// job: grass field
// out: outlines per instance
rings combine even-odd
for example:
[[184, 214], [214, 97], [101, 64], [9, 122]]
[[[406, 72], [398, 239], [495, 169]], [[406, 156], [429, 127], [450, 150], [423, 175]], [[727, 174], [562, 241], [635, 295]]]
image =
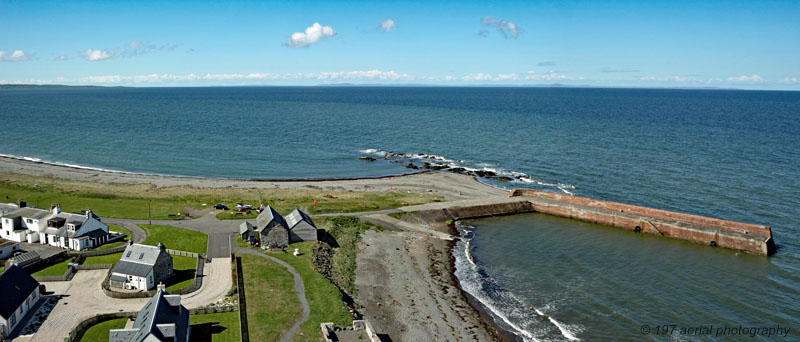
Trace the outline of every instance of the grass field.
[[96, 250], [104, 250], [120, 246], [126, 244], [132, 236], [131, 232], [127, 229], [118, 225], [108, 224], [109, 230], [121, 233], [127, 234], [126, 238], [110, 243], [105, 244], [95, 249]]
[[36, 272], [31, 275], [34, 276], [61, 276], [65, 274], [67, 270], [67, 264], [71, 262], [69, 258], [59, 263], [54, 264]]
[[[307, 298], [311, 310], [309, 318], [294, 337], [293, 341], [319, 341], [319, 329], [320, 323], [329, 322], [334, 322], [334, 324], [347, 326], [352, 324], [352, 318], [342, 302], [342, 296], [338, 289], [327, 279], [316, 271], [312, 264], [312, 248], [317, 242], [311, 241], [309, 242], [294, 243], [289, 246], [288, 251], [298, 247], [302, 255], [296, 257], [289, 253], [273, 253], [267, 254], [286, 262], [296, 269], [303, 280]], [[238, 239], [239, 246], [249, 248], [247, 244]], [[248, 308], [248, 317], [250, 308], [250, 294], [247, 292]]]
[[[238, 202], [248, 203], [257, 206], [260, 198], [282, 213], [287, 213], [297, 207], [307, 207], [309, 213], [348, 212], [373, 210], [425, 203], [441, 199], [438, 195], [401, 192], [349, 192], [309, 186], [305, 189], [254, 189], [233, 187], [219, 188], [197, 188], [188, 186], [159, 188], [146, 184], [133, 185], [127, 184], [111, 184], [32, 176], [13, 173], [1, 173], [0, 178], [0, 198], [10, 198], [6, 202], [21, 198], [38, 207], [47, 207], [53, 203], [60, 203], [65, 212], [79, 212], [89, 208], [102, 217], [111, 217], [141, 219], [175, 219], [169, 214], [186, 213], [189, 208], [196, 210], [218, 203], [222, 203], [231, 207]], [[219, 218], [230, 218], [231, 214], [223, 213]]]
[[320, 324], [326, 322], [333, 322], [337, 325], [347, 326], [352, 324], [352, 317], [344, 306], [341, 293], [329, 280], [315, 270], [312, 264], [312, 248], [317, 242], [312, 241], [290, 244], [289, 249], [299, 248], [302, 255], [296, 257], [289, 253], [275, 253], [271, 255], [286, 262], [295, 268], [303, 280], [307, 298], [311, 310], [309, 318], [301, 327], [299, 332], [294, 336], [293, 341], [318, 341], [320, 337]]
[[109, 339], [109, 331], [113, 329], [123, 329], [127, 321], [127, 318], [121, 318], [102, 322], [95, 325], [86, 330], [83, 337], [79, 340], [85, 342], [108, 341]]
[[301, 310], [299, 301], [293, 287], [293, 276], [282, 266], [277, 263], [258, 256], [245, 254], [241, 255], [244, 278], [244, 289], [246, 296], [246, 307], [249, 332], [251, 341], [278, 341], [283, 334], [288, 330], [301, 315]]
[[118, 262], [122, 255], [122, 252], [117, 253], [99, 256], [87, 257], [82, 265], [105, 264], [109, 264], [114, 265]]
[[164, 283], [166, 284], [168, 292], [176, 290], [190, 285], [194, 279], [197, 263], [197, 259], [195, 258], [172, 255], [173, 263], [173, 271], [174, 275]]
[[208, 341], [217, 342], [240, 342], [239, 312], [230, 312], [228, 313], [222, 313], [195, 315], [190, 315], [191, 333], [190, 342], [204, 342]]
[[206, 234], [181, 228], [171, 226], [140, 224], [139, 226], [145, 230], [147, 235], [145, 240], [142, 244], [154, 246], [161, 242], [169, 249], [185, 251], [196, 253], [206, 253], [206, 248], [208, 237]]

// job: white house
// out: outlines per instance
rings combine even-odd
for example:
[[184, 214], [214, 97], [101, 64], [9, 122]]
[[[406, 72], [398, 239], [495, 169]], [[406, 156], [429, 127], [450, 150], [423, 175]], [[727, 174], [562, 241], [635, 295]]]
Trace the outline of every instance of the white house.
[[8, 241], [0, 238], [0, 260], [2, 260], [11, 257], [16, 252], [20, 251], [18, 242]]
[[158, 246], [150, 246], [131, 243], [126, 248], [118, 263], [112, 268], [109, 283], [112, 286], [130, 289], [148, 290], [156, 284], [165, 280], [172, 276], [173, 270], [172, 258], [167, 252], [163, 244], [159, 243]]
[[0, 299], [0, 340], [5, 339], [21, 322], [30, 309], [34, 307], [41, 297], [40, 290], [40, 284], [25, 271], [17, 266], [13, 265], [0, 274]]
[[2, 229], [0, 229], [0, 238], [20, 242], [48, 244], [53, 246], [75, 250], [81, 250], [97, 247], [107, 242], [109, 235], [108, 226], [102, 223], [99, 217], [90, 210], [83, 214], [62, 213], [60, 205], [55, 205], [49, 210], [23, 207], [5, 211], [1, 217]]

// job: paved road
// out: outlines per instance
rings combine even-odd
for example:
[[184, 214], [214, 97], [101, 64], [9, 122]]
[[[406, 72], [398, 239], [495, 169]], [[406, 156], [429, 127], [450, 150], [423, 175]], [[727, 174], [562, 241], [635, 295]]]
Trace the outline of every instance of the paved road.
[[[107, 270], [80, 270], [74, 277], [72, 281], [64, 282], [44, 282], [48, 291], [54, 292], [53, 296], [61, 297], [53, 310], [36, 333], [32, 335], [18, 337], [15, 341], [47, 342], [64, 340], [72, 329], [82, 321], [97, 314], [130, 311], [138, 312], [150, 298], [119, 299], [106, 296], [102, 289], [101, 284], [107, 274]], [[224, 298], [232, 285], [231, 268], [230, 258], [219, 258], [204, 266], [204, 279], [203, 284], [199, 290], [190, 294], [181, 296], [181, 303], [188, 309], [204, 306]]]
[[304, 286], [301, 277], [293, 267], [283, 261], [260, 252], [248, 249], [236, 247], [235, 252], [239, 254], [246, 254], [260, 256], [274, 261], [288, 269], [294, 278], [294, 287], [297, 293], [303, 310], [301, 318], [297, 321], [293, 325], [280, 340], [282, 342], [289, 342], [299, 328], [301, 324], [305, 322], [308, 318], [310, 313], [310, 308], [305, 296]]

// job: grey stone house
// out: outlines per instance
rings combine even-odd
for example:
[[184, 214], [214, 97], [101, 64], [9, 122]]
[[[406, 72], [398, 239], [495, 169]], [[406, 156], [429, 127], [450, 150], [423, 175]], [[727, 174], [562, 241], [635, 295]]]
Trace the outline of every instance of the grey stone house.
[[156, 246], [151, 246], [135, 244], [131, 241], [124, 251], [120, 260], [111, 270], [111, 274], [109, 280], [109, 285], [129, 289], [150, 290], [154, 285], [167, 279], [173, 274], [173, 266], [172, 257], [168, 254], [164, 245], [160, 243]]
[[150, 299], [138, 313], [131, 329], [113, 329], [109, 331], [109, 342], [188, 342], [191, 334], [190, 315], [187, 309], [181, 303], [180, 295], [169, 295], [166, 291], [164, 285], [159, 285], [157, 294]]
[[261, 244], [261, 248], [283, 248], [288, 246], [288, 227], [284, 218], [270, 206], [267, 206], [259, 215], [256, 220], [255, 233], [255, 237]]
[[241, 237], [242, 241], [249, 242], [251, 242], [255, 240], [255, 227], [249, 222], [244, 221], [239, 227], [239, 233]]
[[289, 242], [316, 241], [317, 239], [317, 229], [309, 215], [298, 209], [295, 209], [289, 214], [285, 216], [285, 218], [289, 232]]

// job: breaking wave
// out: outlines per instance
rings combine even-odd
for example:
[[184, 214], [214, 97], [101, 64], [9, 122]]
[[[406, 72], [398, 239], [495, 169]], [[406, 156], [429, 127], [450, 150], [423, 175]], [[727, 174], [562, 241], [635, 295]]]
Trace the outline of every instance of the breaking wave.
[[[475, 233], [473, 227], [457, 222], [455, 224], [460, 236], [452, 253], [455, 259], [455, 274], [458, 279], [462, 289], [471, 295], [490, 311], [497, 323], [524, 341], [547, 341], [556, 340], [581, 341], [575, 334], [581, 330], [576, 327], [568, 327], [551, 316], [547, 315], [537, 308], [532, 307], [521, 300], [512, 293], [504, 289], [477, 264], [472, 255], [470, 243]], [[531, 315], [532, 311], [536, 315]]]
[[472, 175], [485, 180], [494, 180], [493, 184], [502, 187], [502, 183], [508, 183], [533, 187], [545, 190], [557, 190], [567, 194], [573, 195], [576, 185], [553, 182], [549, 182], [537, 179], [530, 175], [523, 172], [505, 169], [495, 164], [485, 163], [471, 163], [465, 160], [455, 159], [440, 155], [420, 153], [398, 153], [371, 148], [359, 150], [360, 153], [374, 155], [389, 161], [400, 162], [406, 161], [413, 163], [414, 161], [426, 163], [429, 168], [436, 170], [442, 170]]

